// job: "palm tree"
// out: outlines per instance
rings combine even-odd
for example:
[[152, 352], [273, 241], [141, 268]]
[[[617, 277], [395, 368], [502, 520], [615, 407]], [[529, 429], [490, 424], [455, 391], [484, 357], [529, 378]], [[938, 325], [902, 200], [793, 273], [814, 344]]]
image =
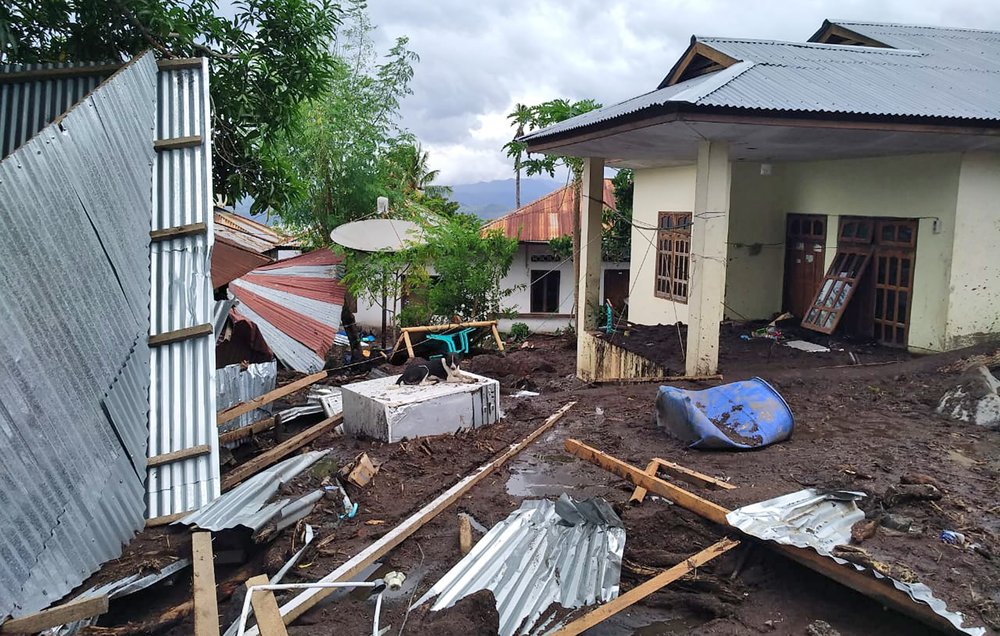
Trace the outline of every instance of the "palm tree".
[[528, 106], [518, 103], [507, 116], [517, 127], [511, 142], [505, 144], [504, 148], [507, 152], [507, 156], [514, 159], [515, 175], [515, 209], [521, 208], [520, 186], [522, 157], [526, 147], [524, 143], [517, 140], [525, 133], [524, 127], [531, 122], [534, 116], [534, 110]]
[[429, 152], [423, 150], [418, 142], [404, 144], [397, 147], [394, 153], [395, 178], [398, 179], [399, 185], [403, 194], [421, 196], [439, 175], [439, 170], [429, 170]]

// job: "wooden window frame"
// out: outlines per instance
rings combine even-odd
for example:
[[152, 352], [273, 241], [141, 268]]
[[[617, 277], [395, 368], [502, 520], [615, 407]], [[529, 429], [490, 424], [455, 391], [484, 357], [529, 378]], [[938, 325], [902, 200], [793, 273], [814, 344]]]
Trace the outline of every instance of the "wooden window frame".
[[[561, 277], [561, 272], [557, 269], [544, 270], [542, 269], [529, 269], [529, 305], [530, 313], [544, 315], [554, 315], [559, 313]], [[552, 311], [543, 311], [547, 300], [552, 300], [546, 292], [546, 287], [551, 284], [552, 279], [555, 281], [554, 302], [555, 306]], [[543, 286], [540, 296], [540, 308], [536, 308], [534, 303], [535, 299], [535, 287], [536, 283]], [[539, 274], [536, 279], [535, 273]]]
[[693, 217], [691, 212], [675, 212], [659, 211], [657, 219], [657, 248], [654, 276], [654, 293], [655, 297], [680, 303], [687, 304], [690, 281], [691, 228]]
[[848, 243], [839, 246], [832, 262], [811, 305], [801, 323], [802, 327], [825, 334], [830, 334], [836, 329], [857, 289], [859, 283], [872, 259], [872, 246], [854, 245]]

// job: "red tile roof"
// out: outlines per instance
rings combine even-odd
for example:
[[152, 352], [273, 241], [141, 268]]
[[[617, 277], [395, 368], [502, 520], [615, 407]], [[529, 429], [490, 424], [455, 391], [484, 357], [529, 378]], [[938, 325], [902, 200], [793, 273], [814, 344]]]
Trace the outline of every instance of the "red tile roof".
[[[483, 226], [483, 230], [500, 229], [510, 238], [518, 238], [523, 242], [547, 242], [551, 239], [573, 234], [574, 195], [572, 185], [567, 185], [514, 211], [487, 223]], [[603, 198], [606, 207], [615, 209], [614, 190], [611, 179], [605, 179]]]

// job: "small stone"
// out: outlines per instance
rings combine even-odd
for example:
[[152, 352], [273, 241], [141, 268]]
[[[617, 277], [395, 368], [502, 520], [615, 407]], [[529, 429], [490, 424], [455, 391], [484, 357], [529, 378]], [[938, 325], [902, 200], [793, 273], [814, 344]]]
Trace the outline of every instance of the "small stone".
[[913, 520], [909, 517], [897, 514], [887, 514], [882, 519], [881, 524], [888, 528], [902, 532], [908, 532], [912, 525]]
[[835, 629], [827, 622], [820, 620], [816, 620], [807, 626], [805, 632], [807, 636], [841, 636], [839, 631]]

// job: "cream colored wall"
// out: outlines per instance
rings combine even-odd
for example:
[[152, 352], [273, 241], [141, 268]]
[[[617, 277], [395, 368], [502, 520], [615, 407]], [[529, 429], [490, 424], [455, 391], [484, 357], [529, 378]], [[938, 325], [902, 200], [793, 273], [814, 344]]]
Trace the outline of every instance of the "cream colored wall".
[[631, 275], [630, 285], [633, 290], [629, 298], [629, 320], [642, 324], [672, 324], [679, 321], [686, 323], [688, 318], [688, 305], [683, 303], [675, 303], [655, 296], [656, 244], [656, 230], [643, 228], [656, 228], [659, 211], [692, 212], [694, 208], [696, 168], [692, 165], [670, 168], [636, 170], [634, 176], [633, 217], [634, 222], [631, 239]]
[[968, 154], [962, 157], [958, 181], [957, 201], [953, 232], [954, 245], [950, 272], [946, 335], [946, 345], [952, 349], [973, 344], [984, 339], [987, 335], [1000, 333], [1000, 154]]
[[[919, 218], [913, 297], [910, 319], [909, 347], [918, 350], [942, 350], [946, 345], [950, 267], [954, 237], [956, 197], [961, 156], [956, 153], [780, 164], [774, 167], [780, 178], [784, 213], [791, 213], [912, 218]], [[933, 234], [933, 216], [941, 219], [941, 231]], [[828, 237], [838, 229], [832, 219], [828, 226]], [[834, 250], [827, 247], [827, 265], [832, 260]]]
[[726, 318], [738, 320], [749, 319], [768, 319], [781, 310], [784, 257], [785, 214], [781, 206], [781, 173], [773, 169], [770, 175], [761, 175], [760, 163], [733, 162], [732, 187], [730, 202], [729, 239], [725, 310]]

